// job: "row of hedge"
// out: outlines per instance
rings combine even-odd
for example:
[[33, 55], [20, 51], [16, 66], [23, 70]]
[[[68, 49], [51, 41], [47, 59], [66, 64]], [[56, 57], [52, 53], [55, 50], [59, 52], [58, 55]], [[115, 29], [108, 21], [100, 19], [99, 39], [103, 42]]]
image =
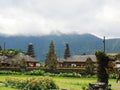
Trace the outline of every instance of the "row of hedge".
[[27, 67], [23, 68], [17, 67], [0, 67], [0, 70], [6, 70], [18, 72], [23, 72], [27, 71], [36, 70], [40, 69], [40, 67]]
[[33, 75], [46, 76], [50, 76], [63, 77], [81, 77], [82, 75], [78, 73], [61, 73], [57, 74], [53, 73], [45, 73], [45, 71], [41, 70], [34, 70], [26, 72], [23, 73], [23, 72], [7, 71], [3, 70], [5, 71], [0, 71], [0, 74], [9, 75]]
[[[63, 73], [73, 73], [73, 72], [82, 74], [83, 75], [87, 75], [91, 73], [87, 73], [88, 72], [84, 69], [72, 68], [59, 68], [55, 70], [47, 69], [39, 67], [28, 67], [24, 68], [16, 67], [0, 67], [0, 70], [6, 70], [18, 72], [26, 72], [34, 70], [41, 70], [39, 69], [46, 71], [44, 72], [54, 73], [58, 73], [56, 74]], [[92, 75], [93, 74], [91, 74], [91, 75]]]
[[[74, 72], [70, 73], [57, 73], [59, 74], [53, 73], [48, 73], [47, 71], [47, 73], [43, 70], [35, 70], [24, 72], [20, 72], [10, 71], [2, 70], [1, 72], [0, 70], [0, 74], [9, 75], [35, 75], [44, 76], [48, 76], [55, 77], [53, 76], [58, 77], [77, 77], [78, 78], [83, 77], [87, 77], [87, 78], [91, 77], [95, 77], [96, 79], [96, 75], [83, 75], [79, 73]], [[117, 74], [115, 73], [111, 73], [110, 75], [109, 73], [109, 78], [116, 79], [117, 78]]]
[[45, 74], [45, 71], [41, 70], [35, 70], [24, 72], [18, 72], [6, 70], [0, 70], [0, 74], [9, 75], [41, 75], [41, 76]]

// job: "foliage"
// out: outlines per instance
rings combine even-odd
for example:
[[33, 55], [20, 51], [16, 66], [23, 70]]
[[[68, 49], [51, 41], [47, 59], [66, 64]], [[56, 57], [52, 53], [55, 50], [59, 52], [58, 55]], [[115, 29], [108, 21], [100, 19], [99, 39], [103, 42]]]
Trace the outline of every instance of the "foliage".
[[32, 78], [24, 80], [24, 79], [11, 78], [7, 78], [4, 83], [6, 87], [7, 86], [10, 86], [14, 88], [17, 88], [23, 90], [45, 90], [56, 89], [57, 90], [58, 88], [58, 87], [54, 82], [52, 79], [53, 78], [47, 77], [35, 77], [37, 78]]
[[110, 75], [109, 73], [109, 78], [114, 79], [116, 79], [118, 77], [116, 73], [111, 73]]
[[64, 59], [68, 59], [66, 58], [70, 57], [70, 52], [69, 45], [70, 44], [66, 43], [66, 48], [64, 54]]
[[52, 69], [52, 70], [57, 68], [57, 57], [55, 53], [54, 46], [54, 44], [52, 40], [49, 47], [49, 50], [46, 56], [45, 65], [47, 68]]
[[45, 71], [41, 70], [35, 70], [29, 71], [22, 73], [24, 72], [18, 72], [5, 70], [0, 70], [0, 74], [7, 75], [23, 75], [21, 74], [28, 75], [44, 75], [45, 73]]
[[86, 65], [86, 73], [92, 75], [94, 72], [94, 66], [93, 62], [90, 57], [88, 59], [87, 57], [86, 63], [85, 67]]
[[0, 48], [0, 55], [4, 55], [8, 57], [12, 57], [18, 54], [19, 53], [26, 53], [21, 50], [11, 49], [2, 50], [4, 49]]
[[31, 70], [33, 71], [29, 71], [24, 74], [28, 75], [44, 75], [46, 73], [42, 70]]
[[26, 60], [24, 59], [23, 58], [20, 62], [20, 67], [26, 67]]
[[81, 74], [77, 73], [61, 73], [57, 75], [60, 77], [81, 77]]
[[77, 73], [61, 73], [57, 74], [53, 73], [46, 73], [43, 75], [54, 77], [68, 77], [81, 78], [83, 76], [81, 74]]
[[2, 47], [0, 45], [0, 55], [2, 55]]
[[[88, 84], [88, 83], [92, 82], [96, 82], [96, 79], [98, 78], [91, 78], [93, 77], [89, 78], [84, 77], [86, 78], [80, 78], [66, 77], [52, 77], [52, 78], [55, 82], [55, 84], [59, 86], [60, 89], [59, 90], [65, 89], [68, 90], [82, 90], [83, 87], [87, 88]], [[24, 79], [24, 80], [28, 78], [30, 76], [26, 75], [0, 75], [0, 81], [3, 81], [4, 83], [5, 78], [9, 78], [7, 77], [12, 78]], [[109, 81], [112, 86], [111, 85], [112, 90], [120, 90], [120, 86], [117, 82], [116, 84], [116, 80], [114, 79], [110, 79]], [[10, 87], [4, 87], [4, 85], [2, 85], [1, 87], [0, 85], [0, 90], [21, 90], [19, 89], [13, 89], [15, 88], [11, 89]], [[39, 76], [31, 76], [31, 78], [37, 77], [41, 77]]]
[[18, 66], [18, 62], [17, 59], [13, 58], [11, 62], [12, 64], [10, 65], [14, 67]]
[[98, 72], [97, 70], [98, 81], [101, 82], [103, 82], [107, 84], [108, 84], [108, 79], [109, 77], [108, 76], [107, 67], [109, 60], [108, 56], [104, 53], [106, 52], [100, 51], [96, 51], [95, 54], [97, 58], [98, 67], [97, 68]]
[[21, 73], [20, 72], [16, 72], [3, 70], [1, 72], [0, 70], [0, 74], [8, 75], [12, 75], [10, 74], [15, 75], [20, 75]]

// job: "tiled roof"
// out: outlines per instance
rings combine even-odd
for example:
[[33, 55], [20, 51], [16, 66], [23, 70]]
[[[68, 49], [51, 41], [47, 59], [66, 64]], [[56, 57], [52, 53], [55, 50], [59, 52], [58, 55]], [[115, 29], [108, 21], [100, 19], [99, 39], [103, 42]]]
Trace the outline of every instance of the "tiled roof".
[[7, 56], [0, 56], [0, 61], [3, 60], [7, 59]]
[[91, 58], [92, 60], [92, 61], [96, 62], [96, 60], [97, 60], [95, 55], [76, 55], [72, 56], [66, 59], [62, 59], [62, 58], [57, 60], [60, 62], [84, 62], [88, 59], [86, 58]]
[[29, 62], [39, 62], [37, 60], [33, 58], [28, 55], [24, 55], [25, 54], [21, 53], [18, 54], [12, 58], [16, 58], [18, 60], [24, 59]]
[[7, 63], [7, 61], [8, 57], [6, 56], [0, 56], [0, 63]]
[[6, 56], [0, 56], [0, 62], [8, 63], [12, 63], [10, 62], [15, 59], [15, 60], [20, 61], [23, 59], [24, 59], [28, 62], [39, 62], [37, 60], [27, 55], [25, 55], [22, 53], [18, 53], [18, 54], [11, 58], [9, 58]]

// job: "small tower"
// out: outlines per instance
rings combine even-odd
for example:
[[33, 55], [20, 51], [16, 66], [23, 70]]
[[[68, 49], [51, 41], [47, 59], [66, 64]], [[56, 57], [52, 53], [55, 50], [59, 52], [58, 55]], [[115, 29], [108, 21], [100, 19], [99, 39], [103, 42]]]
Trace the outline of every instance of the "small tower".
[[66, 58], [70, 57], [70, 52], [69, 45], [70, 44], [66, 43], [66, 46], [64, 54], [64, 59], [68, 59]]
[[34, 52], [33, 44], [31, 43], [29, 43], [28, 46], [27, 55], [32, 56], [30, 57], [35, 57]]

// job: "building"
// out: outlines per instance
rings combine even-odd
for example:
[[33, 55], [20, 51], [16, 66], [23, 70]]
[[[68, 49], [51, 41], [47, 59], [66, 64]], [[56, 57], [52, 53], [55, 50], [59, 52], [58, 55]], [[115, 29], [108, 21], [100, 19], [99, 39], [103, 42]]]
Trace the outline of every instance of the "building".
[[0, 56], [0, 68], [2, 66], [6, 66], [7, 65], [7, 61], [8, 57], [6, 56]]
[[15, 67], [20, 66], [33, 67], [34, 67], [38, 66], [39, 62], [34, 58], [33, 58], [28, 55], [26, 55], [22, 53], [18, 53], [18, 54], [10, 58], [5, 56], [0, 56], [0, 66], [10, 66], [8, 67], [13, 66]]
[[75, 55], [70, 57], [66, 59], [60, 58], [59, 60], [58, 58], [59, 67], [64, 68], [85, 68], [86, 66], [87, 60], [90, 59], [91, 59], [91, 61], [94, 65], [95, 68], [96, 66], [96, 64], [97, 60], [95, 55]]
[[120, 68], [120, 60], [116, 60], [115, 62], [116, 66], [116, 68]]

